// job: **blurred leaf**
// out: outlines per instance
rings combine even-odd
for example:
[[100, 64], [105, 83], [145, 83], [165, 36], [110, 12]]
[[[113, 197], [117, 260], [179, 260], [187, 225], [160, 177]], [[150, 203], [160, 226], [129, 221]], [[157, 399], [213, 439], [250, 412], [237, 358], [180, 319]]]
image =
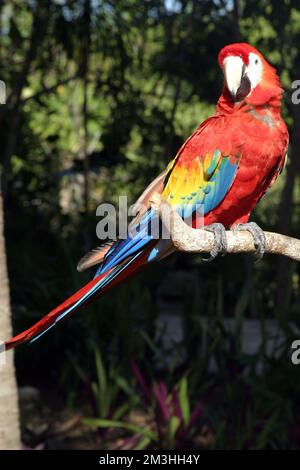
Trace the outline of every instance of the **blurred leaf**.
[[130, 423], [119, 421], [95, 418], [86, 418], [82, 421], [86, 424], [93, 427], [106, 428], [115, 428], [124, 429], [132, 432], [138, 434], [142, 434], [146, 436], [153, 441], [157, 441], [157, 436], [147, 428], [140, 428], [137, 426]]
[[178, 393], [180, 408], [182, 413], [184, 425], [186, 427], [188, 426], [190, 419], [190, 406], [188, 394], [188, 384], [187, 377], [185, 376], [180, 380], [179, 385], [179, 395]]

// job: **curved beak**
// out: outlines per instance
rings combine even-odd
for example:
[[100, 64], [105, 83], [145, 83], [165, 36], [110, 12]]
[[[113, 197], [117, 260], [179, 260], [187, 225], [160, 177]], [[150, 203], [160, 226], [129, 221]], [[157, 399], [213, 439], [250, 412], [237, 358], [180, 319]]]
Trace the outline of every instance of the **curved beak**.
[[232, 96], [233, 100], [236, 100], [237, 96], [245, 71], [245, 66], [243, 61], [241, 57], [235, 56], [230, 56], [225, 58], [224, 63], [224, 70], [225, 80], [227, 87], [229, 91]]

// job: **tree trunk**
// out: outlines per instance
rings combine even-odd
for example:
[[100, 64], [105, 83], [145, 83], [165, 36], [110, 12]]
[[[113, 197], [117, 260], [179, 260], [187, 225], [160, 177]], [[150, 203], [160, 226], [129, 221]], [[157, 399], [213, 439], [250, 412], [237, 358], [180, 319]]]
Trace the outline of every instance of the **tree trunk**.
[[84, 5], [84, 12], [83, 17], [85, 24], [85, 33], [83, 39], [83, 47], [82, 52], [83, 60], [82, 64], [83, 92], [84, 92], [83, 107], [82, 111], [83, 113], [84, 142], [83, 143], [84, 165], [84, 208], [86, 215], [89, 211], [89, 207], [90, 187], [89, 183], [90, 163], [90, 159], [88, 147], [88, 121], [89, 117], [88, 104], [88, 85], [89, 63], [90, 46], [91, 38], [91, 30], [90, 26], [91, 18], [91, 0], [85, 0]]
[[[12, 351], [5, 353], [0, 353], [0, 450], [12, 450], [21, 448], [18, 401], [16, 380]], [[2, 193], [0, 193], [0, 335], [1, 341], [11, 337], [12, 330], [11, 327], [11, 318], [8, 277], [6, 261], [6, 254], [4, 236], [3, 211], [2, 202]]]

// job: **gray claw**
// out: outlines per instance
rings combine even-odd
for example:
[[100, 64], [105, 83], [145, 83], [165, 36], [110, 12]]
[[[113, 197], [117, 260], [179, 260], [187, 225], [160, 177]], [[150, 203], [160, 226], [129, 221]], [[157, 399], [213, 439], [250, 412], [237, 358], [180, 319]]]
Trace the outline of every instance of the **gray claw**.
[[240, 231], [246, 231], [250, 232], [253, 237], [255, 246], [256, 248], [256, 255], [257, 261], [260, 261], [263, 257], [265, 252], [265, 248], [266, 242], [264, 233], [262, 229], [254, 222], [248, 222], [250, 223], [241, 224], [237, 224], [234, 229]]
[[213, 223], [213, 224], [206, 226], [202, 227], [207, 231], [212, 232], [214, 235], [214, 246], [210, 253], [211, 256], [208, 258], [203, 258], [203, 260], [208, 262], [212, 261], [220, 254], [225, 255], [227, 252], [227, 245], [226, 230], [224, 226], [220, 223]]

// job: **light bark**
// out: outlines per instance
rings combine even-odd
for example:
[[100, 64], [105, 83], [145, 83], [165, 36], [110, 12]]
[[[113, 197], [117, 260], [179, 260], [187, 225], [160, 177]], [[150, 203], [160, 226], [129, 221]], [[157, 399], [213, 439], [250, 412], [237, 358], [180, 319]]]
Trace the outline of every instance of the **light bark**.
[[[18, 396], [13, 356], [13, 352], [11, 351], [0, 354], [0, 450], [16, 450], [21, 448]], [[11, 337], [12, 332], [8, 274], [7, 270], [3, 215], [2, 195], [0, 192], [0, 340], [4, 341], [4, 339]]]
[[[199, 253], [203, 253], [210, 252], [214, 245], [214, 235], [210, 232], [200, 229], [196, 229], [189, 227], [167, 202], [162, 200], [159, 206], [156, 201], [153, 207], [159, 211], [161, 219], [170, 232], [170, 237], [175, 248], [180, 251]], [[266, 244], [265, 245], [265, 252], [285, 256], [296, 261], [300, 261], [300, 240], [284, 235], [272, 232], [264, 232]], [[227, 242], [227, 253], [256, 253], [253, 237], [249, 232], [230, 230], [226, 232]]]

